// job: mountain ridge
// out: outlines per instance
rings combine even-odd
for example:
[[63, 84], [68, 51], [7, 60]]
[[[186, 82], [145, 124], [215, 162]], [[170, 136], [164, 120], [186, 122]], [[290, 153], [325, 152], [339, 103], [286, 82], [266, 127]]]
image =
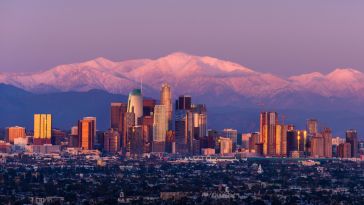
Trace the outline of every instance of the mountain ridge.
[[[136, 59], [121, 61], [112, 61], [103, 57], [99, 57], [84, 62], [60, 65], [47, 70], [33, 73], [0, 73], [0, 82], [18, 87], [31, 92], [42, 93], [61, 91], [79, 91], [83, 92], [94, 89], [104, 90], [110, 93], [119, 94], [125, 94], [134, 88], [139, 87], [142, 80], [146, 93], [151, 96], [157, 97], [161, 84], [165, 82], [171, 84], [174, 95], [189, 94], [197, 96], [210, 95], [215, 99], [227, 93], [236, 100], [227, 98], [220, 105], [235, 103], [237, 98], [253, 98], [259, 101], [273, 99], [283, 93], [296, 92], [311, 93], [326, 97], [352, 97], [364, 101], [364, 84], [361, 83], [364, 78], [364, 74], [352, 68], [338, 68], [327, 74], [315, 72], [285, 78], [269, 73], [263, 73], [233, 62], [212, 57], [191, 55], [183, 52], [175, 52], [168, 55], [154, 59]], [[218, 102], [213, 102], [218, 106]]]

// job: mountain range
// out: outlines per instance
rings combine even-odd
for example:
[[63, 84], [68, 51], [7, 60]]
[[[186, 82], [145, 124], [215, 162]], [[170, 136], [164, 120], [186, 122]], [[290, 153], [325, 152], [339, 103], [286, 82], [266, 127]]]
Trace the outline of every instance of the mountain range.
[[316, 72], [284, 78], [270, 73], [259, 72], [236, 63], [206, 56], [195, 56], [180, 52], [178, 52], [156, 59], [140, 59], [115, 62], [101, 57], [85, 62], [57, 66], [48, 70], [32, 73], [0, 73], [0, 83], [13, 86], [22, 90], [23, 94], [42, 96], [57, 95], [73, 93], [73, 95], [81, 96], [83, 92], [92, 94], [96, 90], [104, 95], [118, 96], [123, 95], [122, 99], [134, 88], [141, 87], [141, 81], [144, 95], [158, 99], [161, 84], [166, 82], [171, 85], [174, 97], [183, 94], [191, 94], [195, 103], [206, 103], [208, 107], [216, 109], [209, 109], [214, 117], [210, 124], [221, 124], [233, 127], [250, 131], [256, 129], [257, 125], [243, 125], [247, 120], [258, 118], [249, 115], [254, 109], [254, 116], [261, 110], [275, 110], [284, 112], [288, 121], [295, 122], [299, 117], [302, 121], [300, 127], [304, 127], [304, 119], [311, 117], [323, 118], [326, 126], [339, 127], [341, 133], [348, 128], [362, 129], [360, 125], [364, 123], [364, 117], [360, 114], [364, 100], [364, 73], [351, 68], [338, 68], [327, 74]]

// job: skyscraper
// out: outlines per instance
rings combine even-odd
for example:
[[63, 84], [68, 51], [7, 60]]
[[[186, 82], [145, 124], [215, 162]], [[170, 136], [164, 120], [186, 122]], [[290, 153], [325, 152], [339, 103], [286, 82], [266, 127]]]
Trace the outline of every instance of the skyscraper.
[[220, 152], [221, 155], [224, 155], [232, 153], [232, 140], [230, 138], [220, 137], [219, 136], [218, 141]]
[[260, 142], [264, 143], [263, 144], [263, 151], [264, 155], [271, 156], [275, 156], [276, 154], [276, 126], [278, 123], [278, 114], [275, 112], [261, 112], [260, 117], [260, 131], [261, 137]]
[[136, 114], [135, 115], [135, 125], [140, 125], [141, 123], [141, 119], [143, 115], [143, 98], [142, 93], [140, 89], [135, 89], [129, 93], [128, 103], [127, 112]]
[[161, 88], [160, 95], [160, 104], [166, 106], [166, 110], [168, 123], [168, 130], [171, 130], [172, 128], [172, 94], [170, 85], [166, 83], [163, 83]]
[[351, 148], [351, 144], [349, 143], [341, 143], [340, 145], [339, 143], [338, 150], [338, 156], [341, 158], [351, 158], [352, 156]]
[[291, 130], [287, 132], [287, 156], [292, 156], [293, 153], [299, 154], [299, 156], [303, 157], [306, 151], [307, 138], [307, 134], [306, 130]]
[[307, 120], [306, 129], [309, 135], [313, 135], [317, 133], [318, 131], [318, 121], [315, 119], [309, 119]]
[[312, 137], [310, 142], [311, 146], [311, 157], [316, 158], [320, 158], [325, 156], [324, 149], [324, 139], [320, 133], [316, 133], [318, 134], [313, 137]]
[[14, 144], [14, 139], [19, 138], [24, 138], [26, 137], [25, 128], [23, 127], [16, 126], [12, 127], [7, 127], [6, 130], [6, 141], [12, 144]]
[[328, 158], [332, 158], [332, 138], [331, 129], [329, 128], [325, 128], [322, 133], [322, 134], [324, 141], [324, 157]]
[[207, 136], [207, 109], [205, 104], [193, 104], [191, 108], [192, 108], [193, 116], [193, 135], [195, 139], [197, 139]]
[[282, 137], [283, 131], [281, 131], [285, 128], [281, 125], [277, 124], [276, 127], [276, 138], [275, 143], [276, 141], [275, 150], [276, 154], [274, 155], [278, 156], [282, 156]]
[[124, 131], [124, 126], [125, 114], [127, 111], [127, 105], [126, 103], [118, 102], [112, 102], [111, 105], [111, 125], [110, 127], [115, 130], [120, 131], [118, 132], [123, 133]]
[[124, 132], [122, 135], [122, 147], [124, 152], [130, 152], [130, 142], [132, 135], [133, 134], [129, 131], [131, 130], [130, 128], [134, 126], [135, 126], [135, 113], [130, 112], [126, 112], [128, 113], [125, 113], [124, 128]]
[[153, 129], [153, 141], [158, 142], [165, 142], [165, 139], [166, 133], [168, 129], [168, 119], [166, 107], [165, 105], [156, 105], [155, 108], [154, 116]]
[[145, 153], [149, 153], [153, 151], [152, 149], [153, 147], [153, 126], [154, 116], [143, 116], [142, 130], [143, 140], [143, 152]]
[[152, 99], [145, 99], [144, 97], [143, 102], [143, 116], [152, 116], [154, 112], [154, 108], [156, 104], [156, 100]]
[[142, 126], [138, 125], [137, 126], [133, 126], [129, 128], [130, 138], [130, 154], [135, 157], [139, 157], [142, 156], [143, 152], [143, 141], [142, 130]]
[[192, 100], [191, 96], [187, 95], [183, 95], [179, 96], [178, 100], [176, 100], [176, 110], [190, 110], [192, 106]]
[[106, 152], [115, 153], [119, 151], [120, 149], [120, 132], [117, 131], [111, 128], [112, 129], [110, 129], [104, 133], [104, 141], [103, 146], [104, 144], [104, 149]]
[[238, 131], [235, 129], [227, 128], [223, 130], [224, 134], [224, 136], [232, 140], [233, 145], [237, 146], [236, 145], [237, 143], [237, 139]]
[[96, 138], [96, 120], [92, 117], [85, 117], [84, 119], [80, 120], [79, 119], [78, 125], [79, 145], [82, 149], [89, 150], [93, 149], [95, 142], [94, 142]]
[[52, 123], [52, 119], [51, 114], [34, 114], [34, 144], [37, 145], [50, 144], [51, 142], [51, 135]]
[[351, 157], [358, 157], [358, 140], [357, 131], [353, 129], [350, 129], [346, 131], [346, 142], [349, 143], [350, 143], [351, 147]]

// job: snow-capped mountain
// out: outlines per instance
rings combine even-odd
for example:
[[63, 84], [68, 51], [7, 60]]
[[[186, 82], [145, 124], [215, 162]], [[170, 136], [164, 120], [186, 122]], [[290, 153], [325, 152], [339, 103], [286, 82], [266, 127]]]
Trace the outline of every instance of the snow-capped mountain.
[[146, 95], [157, 97], [162, 82], [169, 82], [173, 89], [174, 95], [187, 94], [202, 98], [219, 100], [224, 104], [239, 103], [244, 99], [262, 99], [273, 98], [282, 94], [299, 92], [316, 94], [325, 97], [342, 97], [355, 96], [364, 97], [364, 74], [354, 69], [337, 69], [326, 75], [317, 72], [295, 76], [286, 79], [267, 73], [258, 72], [235, 63], [205, 56], [205, 57], [190, 55], [185, 53], [178, 52], [156, 59], [142, 59], [114, 62], [104, 58], [98, 58], [85, 62], [58, 66], [46, 71], [26, 74], [22, 73], [0, 74], [0, 83], [10, 84], [23, 89], [34, 92], [67, 91], [87, 91], [93, 89], [101, 89], [111, 93], [126, 94], [134, 88], [139, 87], [142, 80]]
[[354, 96], [359, 98], [364, 97], [364, 74], [360, 71], [349, 68], [339, 68], [325, 75], [317, 72], [290, 77], [289, 79], [296, 88], [303, 90], [308, 90], [312, 92], [323, 96], [330, 97], [347, 97]]

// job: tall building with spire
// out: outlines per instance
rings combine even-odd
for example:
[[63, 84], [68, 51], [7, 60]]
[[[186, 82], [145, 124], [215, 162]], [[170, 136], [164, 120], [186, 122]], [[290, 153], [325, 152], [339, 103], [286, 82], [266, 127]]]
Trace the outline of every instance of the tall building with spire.
[[136, 114], [135, 115], [135, 125], [140, 125], [142, 120], [141, 118], [143, 117], [143, 98], [142, 94], [141, 89], [135, 89], [129, 93], [128, 102], [127, 112]]
[[161, 88], [160, 95], [160, 104], [165, 106], [166, 108], [167, 117], [168, 123], [168, 130], [172, 130], [172, 112], [173, 114], [172, 105], [172, 94], [170, 85], [166, 83], [163, 83]]
[[51, 114], [34, 114], [34, 144], [36, 145], [51, 144], [51, 137], [52, 123], [52, 119]]

